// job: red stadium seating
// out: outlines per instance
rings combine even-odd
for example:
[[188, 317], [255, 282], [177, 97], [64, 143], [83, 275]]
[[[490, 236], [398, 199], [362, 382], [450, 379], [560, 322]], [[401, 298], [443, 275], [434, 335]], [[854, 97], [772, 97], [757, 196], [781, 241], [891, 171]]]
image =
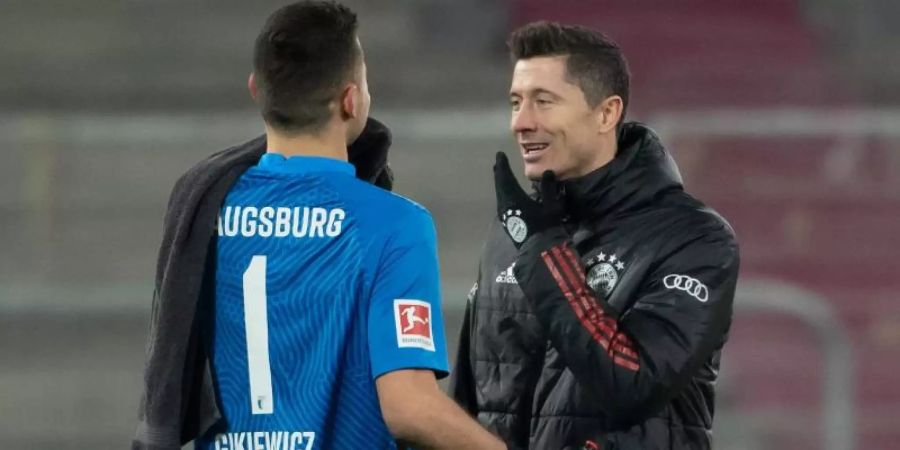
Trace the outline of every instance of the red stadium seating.
[[[885, 144], [874, 140], [860, 142], [856, 148], [844, 148], [832, 139], [730, 139], [685, 142], [691, 147], [682, 149], [674, 142], [676, 157], [689, 161], [685, 174], [690, 190], [728, 218], [738, 234], [743, 249], [742, 277], [761, 276], [789, 281], [826, 296], [849, 334], [856, 362], [857, 380], [856, 392], [860, 448], [891, 448], [885, 443], [900, 438], [900, 431], [885, 424], [885, 412], [896, 411], [900, 402], [900, 385], [893, 381], [900, 370], [900, 276], [900, 260], [897, 256], [900, 226], [900, 171]], [[822, 364], [812, 334], [797, 321], [764, 315], [745, 317], [736, 323], [727, 354], [731, 356], [728, 373], [736, 376], [731, 394], [742, 408], [772, 411], [789, 406], [809, 415], [820, 411]], [[771, 448], [821, 449], [820, 432], [812, 428], [805, 438], [786, 430], [777, 436]]]
[[511, 16], [514, 26], [537, 20], [550, 20], [595, 26], [616, 40], [623, 48], [633, 71], [633, 99], [638, 108], [729, 105], [820, 104], [841, 99], [832, 75], [827, 69], [820, 39], [806, 23], [795, 0], [756, 0], [752, 2], [728, 0], [663, 0], [597, 1], [563, 0], [549, 2], [541, 0], [517, 0], [512, 2]]

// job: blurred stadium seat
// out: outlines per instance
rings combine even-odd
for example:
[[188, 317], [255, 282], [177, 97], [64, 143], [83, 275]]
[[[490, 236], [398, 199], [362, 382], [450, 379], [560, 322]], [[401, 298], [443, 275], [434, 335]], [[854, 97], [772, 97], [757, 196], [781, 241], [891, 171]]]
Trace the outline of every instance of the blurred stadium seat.
[[752, 2], [729, 0], [682, 0], [678, 1], [648, 0], [587, 2], [576, 0], [547, 1], [537, 0], [514, 0], [511, 7], [513, 24], [523, 24], [531, 21], [549, 19], [598, 27], [613, 38], [622, 46], [633, 72], [633, 97], [637, 104], [653, 109], [716, 106], [751, 106], [781, 104], [823, 104], [842, 100], [833, 72], [827, 63], [823, 43], [805, 19], [798, 0], [761, 0]]

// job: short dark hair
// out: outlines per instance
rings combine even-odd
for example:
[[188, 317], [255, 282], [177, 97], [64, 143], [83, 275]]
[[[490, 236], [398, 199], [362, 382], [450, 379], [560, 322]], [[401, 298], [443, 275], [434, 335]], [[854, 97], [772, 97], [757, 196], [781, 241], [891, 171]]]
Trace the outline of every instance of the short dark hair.
[[271, 126], [286, 132], [314, 132], [321, 128], [330, 118], [329, 104], [334, 99], [343, 83], [353, 79], [361, 59], [361, 51], [356, 42], [358, 24], [356, 14], [347, 7], [332, 1], [304, 0], [282, 7], [270, 16], [256, 40], [254, 52], [254, 70], [257, 86], [257, 98], [264, 120]]
[[623, 102], [623, 109], [619, 124], [624, 120], [629, 98], [630, 75], [627, 63], [619, 46], [605, 35], [595, 30], [581, 26], [563, 25], [555, 22], [542, 21], [530, 23], [512, 32], [507, 42], [513, 61], [544, 56], [568, 56], [566, 67], [567, 79], [580, 87], [589, 105], [594, 108], [604, 99], [612, 95], [619, 95]]

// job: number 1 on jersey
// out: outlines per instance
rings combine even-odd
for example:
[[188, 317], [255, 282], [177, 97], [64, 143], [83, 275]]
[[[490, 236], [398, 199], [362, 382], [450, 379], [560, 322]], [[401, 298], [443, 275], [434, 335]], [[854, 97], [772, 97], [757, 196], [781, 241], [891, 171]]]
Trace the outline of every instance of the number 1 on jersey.
[[252, 414], [272, 414], [274, 410], [268, 340], [267, 299], [266, 285], [267, 257], [263, 255], [254, 255], [248, 267], [243, 275], [243, 292], [249, 380], [251, 407]]

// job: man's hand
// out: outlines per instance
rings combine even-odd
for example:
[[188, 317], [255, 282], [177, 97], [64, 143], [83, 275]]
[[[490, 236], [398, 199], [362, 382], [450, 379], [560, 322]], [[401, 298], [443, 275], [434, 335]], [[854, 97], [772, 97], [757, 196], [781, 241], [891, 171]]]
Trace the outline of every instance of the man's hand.
[[374, 118], [369, 117], [363, 130], [358, 138], [348, 146], [348, 161], [355, 166], [358, 178], [376, 185], [387, 190], [391, 190], [393, 183], [393, 175], [388, 164], [388, 151], [392, 143], [392, 135], [390, 129], [384, 124]]
[[562, 197], [559, 192], [558, 183], [554, 172], [548, 170], [543, 173], [539, 186], [539, 200], [532, 199], [521, 187], [513, 174], [506, 156], [503, 152], [497, 152], [494, 168], [495, 187], [497, 199], [498, 216], [508, 234], [516, 246], [520, 247], [528, 237], [550, 228], [561, 225], [565, 214]]

